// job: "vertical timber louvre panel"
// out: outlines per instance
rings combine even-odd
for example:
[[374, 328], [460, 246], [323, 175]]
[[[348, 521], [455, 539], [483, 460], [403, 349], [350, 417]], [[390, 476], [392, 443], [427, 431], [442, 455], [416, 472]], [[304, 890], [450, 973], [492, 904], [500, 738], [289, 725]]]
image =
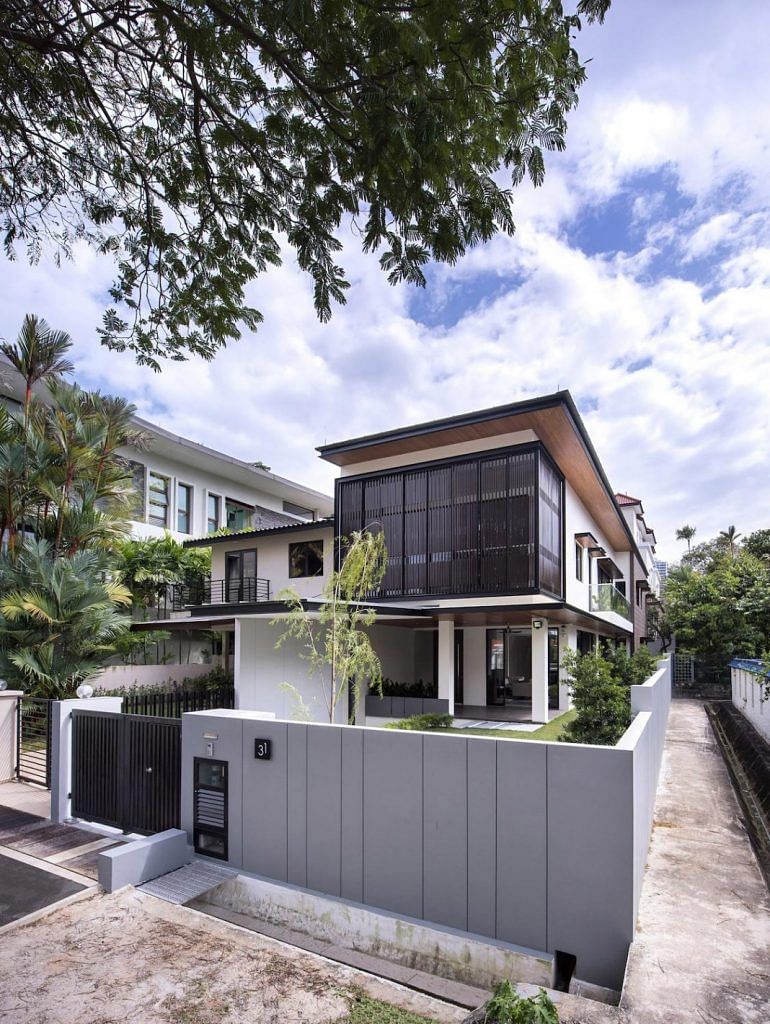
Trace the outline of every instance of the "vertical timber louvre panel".
[[441, 463], [379, 473], [359, 479], [341, 480], [338, 485], [338, 528], [342, 537], [365, 527], [383, 531], [389, 556], [387, 573], [376, 597], [391, 597], [433, 595], [482, 595], [544, 592], [561, 597], [561, 563], [562, 485], [561, 476], [541, 448], [528, 448], [523, 451], [504, 450], [499, 453], [460, 458]]
[[75, 817], [108, 825], [130, 832], [149, 834], [180, 826], [181, 724], [179, 720], [74, 709], [73, 714], [72, 743], [72, 812]]

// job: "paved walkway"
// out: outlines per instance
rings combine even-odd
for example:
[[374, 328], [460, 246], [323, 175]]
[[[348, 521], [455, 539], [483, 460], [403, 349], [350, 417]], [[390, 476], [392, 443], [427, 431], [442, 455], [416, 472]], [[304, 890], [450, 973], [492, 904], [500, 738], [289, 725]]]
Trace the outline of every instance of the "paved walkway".
[[636, 938], [629, 961], [621, 1020], [635, 1022], [767, 1024], [770, 1019], [770, 899], [740, 816], [739, 806], [701, 702], [676, 700], [672, 705], [655, 811], [655, 826], [642, 893]]

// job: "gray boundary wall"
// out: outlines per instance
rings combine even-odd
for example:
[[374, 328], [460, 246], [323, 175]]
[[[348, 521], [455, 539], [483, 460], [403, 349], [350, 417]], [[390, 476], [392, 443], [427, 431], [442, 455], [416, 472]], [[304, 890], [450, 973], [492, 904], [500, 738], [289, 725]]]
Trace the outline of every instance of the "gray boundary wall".
[[[633, 687], [632, 701], [636, 719], [615, 748], [275, 721], [202, 712], [183, 715], [182, 827], [192, 834], [192, 758], [207, 756], [205, 733], [217, 735], [213, 757], [229, 760], [229, 864], [256, 875], [540, 952], [563, 951], [577, 956], [577, 978], [620, 990], [634, 926], [652, 819], [652, 810], [670, 698], [668, 662], [643, 687]], [[255, 738], [272, 740], [272, 760], [255, 759]]]

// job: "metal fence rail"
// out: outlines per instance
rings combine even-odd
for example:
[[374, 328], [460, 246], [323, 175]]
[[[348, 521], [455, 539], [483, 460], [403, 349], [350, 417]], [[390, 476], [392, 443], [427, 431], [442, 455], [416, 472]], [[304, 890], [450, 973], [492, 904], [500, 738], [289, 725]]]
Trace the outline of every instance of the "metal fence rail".
[[50, 788], [51, 776], [51, 700], [31, 697], [18, 697], [17, 708], [16, 776], [19, 781], [32, 783]]
[[145, 715], [167, 718], [180, 718], [183, 713], [187, 712], [225, 708], [230, 709], [235, 707], [235, 693], [234, 686], [207, 690], [177, 690], [160, 693], [155, 692], [127, 694], [123, 697], [122, 712], [126, 714]]
[[73, 713], [72, 748], [72, 816], [120, 828], [126, 832], [149, 834], [180, 826], [181, 748], [181, 724], [180, 720], [75, 709]]

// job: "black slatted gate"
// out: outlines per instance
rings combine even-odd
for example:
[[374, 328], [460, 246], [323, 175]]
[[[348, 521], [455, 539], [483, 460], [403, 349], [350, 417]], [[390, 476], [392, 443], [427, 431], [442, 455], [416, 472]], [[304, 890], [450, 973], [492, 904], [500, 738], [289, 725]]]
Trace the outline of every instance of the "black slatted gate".
[[181, 720], [74, 709], [73, 714], [72, 745], [72, 814], [76, 817], [113, 826], [128, 832], [150, 834], [180, 826]]

